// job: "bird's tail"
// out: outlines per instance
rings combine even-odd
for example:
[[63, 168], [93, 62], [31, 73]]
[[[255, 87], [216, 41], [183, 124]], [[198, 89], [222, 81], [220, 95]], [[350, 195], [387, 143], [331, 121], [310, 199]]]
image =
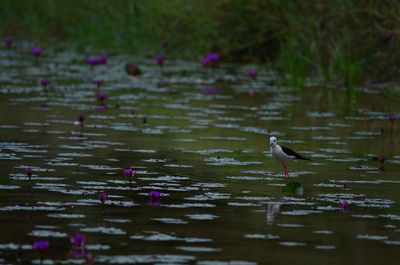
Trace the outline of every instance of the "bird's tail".
[[311, 161], [314, 161], [311, 159], [307, 158], [300, 155], [296, 158], [299, 159]]

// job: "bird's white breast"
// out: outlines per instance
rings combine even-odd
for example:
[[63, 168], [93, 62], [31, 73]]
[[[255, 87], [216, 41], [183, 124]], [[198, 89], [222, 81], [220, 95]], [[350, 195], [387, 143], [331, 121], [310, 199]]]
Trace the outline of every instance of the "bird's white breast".
[[295, 159], [295, 157], [294, 156], [290, 156], [283, 152], [282, 148], [277, 144], [274, 144], [271, 149], [272, 155], [274, 158], [280, 162], [282, 162], [286, 163], [291, 161]]

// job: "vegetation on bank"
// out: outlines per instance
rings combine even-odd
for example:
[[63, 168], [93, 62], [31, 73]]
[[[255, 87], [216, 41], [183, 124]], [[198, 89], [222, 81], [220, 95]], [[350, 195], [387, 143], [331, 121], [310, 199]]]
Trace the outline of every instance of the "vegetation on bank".
[[358, 0], [315, 0], [311, 1], [297, 0], [195, 0], [191, 1], [179, 0], [142, 0], [138, 1], [98, 0], [43, 0], [39, 1], [21, 0], [1, 0], [0, 5], [0, 28], [3, 37], [36, 41], [49, 45], [60, 42], [80, 48], [106, 49], [129, 52], [133, 54], [146, 55], [164, 54], [173, 58], [197, 59], [207, 53], [213, 52], [221, 54], [224, 61], [267, 63], [276, 63], [285, 75], [289, 77], [294, 85], [304, 82], [306, 75], [319, 75], [327, 82], [338, 81], [349, 87], [353, 87], [361, 83], [379, 83], [398, 79], [399, 50], [400, 1]]

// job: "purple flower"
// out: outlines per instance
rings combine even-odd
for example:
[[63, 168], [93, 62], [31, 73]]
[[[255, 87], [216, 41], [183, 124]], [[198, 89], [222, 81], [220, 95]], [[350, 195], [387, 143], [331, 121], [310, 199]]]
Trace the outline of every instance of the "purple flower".
[[212, 95], [218, 94], [218, 89], [214, 87], [203, 87], [202, 90], [203, 93], [208, 94], [214, 94]]
[[379, 156], [379, 160], [382, 164], [383, 163], [386, 161], [386, 157], [384, 155], [380, 155], [382, 156]]
[[153, 200], [159, 200], [162, 194], [161, 192], [157, 191], [150, 191], [149, 194], [150, 199]]
[[12, 45], [13, 41], [11, 38], [6, 38], [5, 40], [5, 44], [8, 48], [9, 47]]
[[94, 81], [94, 82], [98, 88], [102, 85], [103, 82], [99, 80], [98, 80]]
[[32, 172], [31, 168], [27, 168], [27, 170], [26, 171], [29, 178], [32, 176]]
[[50, 244], [48, 240], [47, 242], [46, 240], [44, 241], [35, 241], [33, 244], [33, 250], [37, 251], [42, 253], [48, 249]]
[[86, 60], [86, 64], [91, 65], [96, 65], [97, 64], [97, 60], [94, 58], [87, 58]]
[[390, 121], [393, 122], [396, 120], [396, 116], [394, 115], [390, 115], [389, 118]]
[[97, 96], [97, 98], [101, 101], [105, 100], [106, 98], [107, 100], [107, 95], [105, 94], [99, 93]]
[[78, 120], [82, 123], [85, 119], [85, 118], [84, 114], [80, 114], [78, 115], [77, 116]]
[[85, 245], [85, 241], [86, 237], [85, 236], [78, 233], [74, 236], [70, 236], [69, 238], [72, 245], [78, 247], [83, 247]]
[[342, 213], [344, 214], [348, 214], [350, 206], [350, 205], [346, 200], [342, 202]]
[[128, 74], [136, 76], [141, 74], [141, 71], [137, 65], [133, 64], [127, 64], [125, 67], [125, 69]]
[[103, 192], [99, 195], [99, 199], [102, 204], [104, 204], [107, 199], [107, 194]]
[[103, 57], [93, 58], [87, 58], [86, 60], [86, 64], [94, 66], [94, 65], [105, 64], [107, 63], [108, 57], [106, 56], [101, 56]]
[[257, 77], [257, 70], [253, 70], [249, 71], [249, 76], [254, 79]]
[[135, 176], [136, 173], [136, 169], [134, 172], [132, 168], [130, 168], [125, 170], [124, 171], [124, 177], [129, 178], [133, 178], [131, 177]]
[[149, 199], [148, 204], [150, 206], [160, 206], [161, 204], [160, 198], [161, 198], [162, 193], [158, 191], [150, 191], [149, 194], [150, 201]]
[[203, 67], [207, 67], [211, 65], [212, 64], [212, 60], [208, 57], [206, 57], [202, 59], [202, 63]]
[[164, 57], [160, 55], [158, 56], [157, 56], [155, 60], [157, 64], [162, 65], [163, 65], [164, 59]]
[[40, 48], [34, 48], [29, 52], [32, 52], [30, 53], [36, 57], [40, 56], [42, 53], [42, 49]]
[[49, 80], [47, 79], [43, 79], [42, 81], [41, 79], [41, 84], [45, 87], [47, 87], [48, 83], [49, 85]]
[[220, 55], [218, 54], [208, 54], [208, 56], [207, 56], [211, 61], [216, 63], [217, 62], [220, 60]]

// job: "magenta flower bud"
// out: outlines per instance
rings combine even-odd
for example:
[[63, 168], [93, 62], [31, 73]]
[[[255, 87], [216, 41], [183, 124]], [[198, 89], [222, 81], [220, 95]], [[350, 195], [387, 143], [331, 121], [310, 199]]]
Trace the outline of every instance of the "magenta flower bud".
[[77, 116], [78, 120], [82, 123], [85, 119], [85, 118], [84, 114], [80, 114], [78, 115]]
[[27, 168], [27, 170], [26, 171], [28, 176], [31, 177], [32, 173], [32, 172], [31, 168]]
[[208, 54], [207, 58], [208, 57], [212, 62], [218, 62], [220, 59], [220, 55], [218, 54]]
[[97, 98], [101, 101], [102, 101], [106, 99], [107, 99], [107, 95], [105, 94], [100, 93], [100, 94], [97, 95]]
[[348, 214], [350, 206], [350, 205], [346, 200], [342, 202], [342, 213], [344, 214]]
[[102, 204], [104, 204], [107, 199], [107, 194], [103, 192], [103, 194], [102, 192], [99, 196], [99, 199]]
[[34, 49], [30, 49], [32, 50], [30, 51], [32, 55], [34, 55], [36, 57], [40, 56], [42, 53], [42, 49], [40, 48], [32, 48]]
[[85, 64], [92, 65], [96, 65], [97, 63], [96, 59], [94, 58], [87, 58], [85, 62], [87, 63]]
[[212, 61], [209, 57], [206, 57], [202, 59], [202, 63], [203, 67], [207, 67], [211, 65]]
[[389, 118], [390, 121], [393, 122], [396, 120], [396, 116], [394, 115], [390, 115]]
[[72, 245], [76, 247], [83, 247], [85, 245], [85, 241], [86, 237], [85, 236], [78, 233], [74, 236], [70, 236], [69, 238]]
[[48, 249], [50, 244], [49, 245], [49, 241], [35, 241], [32, 246], [33, 250], [43, 253], [44, 252]]
[[153, 200], [159, 200], [162, 194], [161, 192], [157, 191], [150, 191], [149, 194], [150, 199]]
[[379, 160], [382, 164], [383, 163], [386, 161], [386, 157], [384, 155], [380, 155], [382, 156], [379, 156]]
[[11, 47], [11, 46], [13, 42], [14, 41], [10, 38], [6, 38], [5, 40], [5, 44], [7, 47]]
[[149, 199], [148, 204], [150, 206], [160, 206], [161, 204], [160, 197], [161, 199], [162, 193], [158, 191], [150, 191], [149, 194], [150, 201]]
[[132, 170], [134, 169], [130, 168], [125, 170], [124, 171], [124, 177], [129, 178], [133, 177], [136, 173], [137, 172]]
[[49, 85], [49, 80], [47, 79], [43, 79], [42, 81], [41, 79], [41, 84], [45, 87], [47, 87], [48, 83]]
[[253, 70], [249, 71], [249, 76], [254, 79], [257, 77], [257, 70]]
[[164, 61], [164, 57], [160, 55], [158, 56], [157, 56], [155, 60], [157, 64], [162, 65], [163, 65]]

